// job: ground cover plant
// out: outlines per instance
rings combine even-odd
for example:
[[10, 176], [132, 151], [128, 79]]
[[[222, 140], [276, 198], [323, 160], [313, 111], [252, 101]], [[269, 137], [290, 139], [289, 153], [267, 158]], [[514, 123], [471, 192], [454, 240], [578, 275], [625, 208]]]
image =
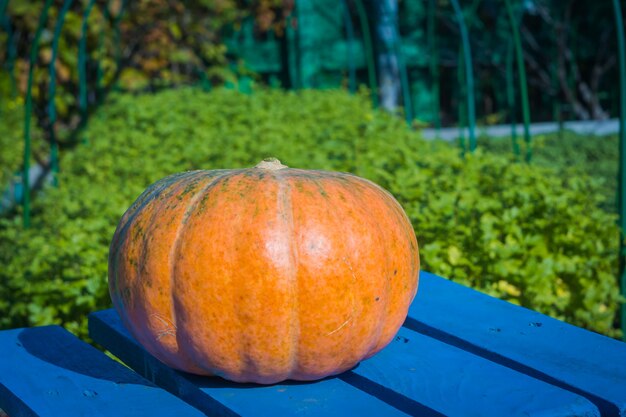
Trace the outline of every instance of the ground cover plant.
[[[22, 97], [11, 94], [8, 77], [0, 76], [0, 184], [4, 185], [14, 178], [15, 174], [19, 172], [21, 168], [23, 160], [24, 108], [24, 101]], [[38, 160], [44, 161], [47, 148], [44, 142], [41, 130], [40, 130], [33, 121], [31, 124], [31, 138], [33, 150], [33, 157], [30, 163], [34, 163]]]
[[248, 167], [269, 156], [278, 157], [286, 166], [351, 172], [374, 181], [391, 191], [405, 208], [413, 224], [420, 244], [422, 268], [510, 301], [611, 336], [619, 336], [613, 325], [619, 299], [616, 281], [618, 232], [615, 215], [600, 208], [607, 202], [598, 183], [582, 173], [565, 177], [553, 168], [515, 162], [510, 155], [479, 151], [461, 158], [457, 148], [443, 143], [424, 141], [399, 118], [373, 109], [365, 94], [351, 95], [342, 91], [300, 91], [259, 90], [248, 96], [221, 88], [208, 93], [196, 88], [181, 88], [146, 95], [114, 94], [92, 117], [86, 133], [91, 141], [62, 154], [59, 189], [47, 188], [34, 201], [31, 229], [22, 230], [19, 210], [0, 219], [0, 289], [1, 328], [61, 322], [72, 331], [84, 336], [87, 313], [110, 306], [106, 277], [108, 248], [116, 225], [124, 211], [148, 185], [169, 174], [185, 170]]
[[[571, 131], [562, 131], [564, 132], [533, 136], [532, 141], [532, 165], [555, 168], [563, 176], [587, 176], [596, 181], [605, 199], [602, 207], [606, 210], [613, 213], [617, 213], [617, 175], [618, 169], [619, 143], [617, 135], [597, 136], [579, 134]], [[512, 144], [510, 138], [492, 138], [484, 137], [480, 142], [480, 147], [502, 155], [506, 155], [512, 153]], [[524, 143], [518, 137], [523, 155], [525, 151]]]

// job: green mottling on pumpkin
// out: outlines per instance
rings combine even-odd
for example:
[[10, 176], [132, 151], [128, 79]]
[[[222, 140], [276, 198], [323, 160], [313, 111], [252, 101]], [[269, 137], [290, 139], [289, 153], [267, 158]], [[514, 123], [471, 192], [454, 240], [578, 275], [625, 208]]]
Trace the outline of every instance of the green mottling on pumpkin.
[[130, 287], [124, 287], [121, 291], [121, 297], [124, 304], [126, 306], [130, 305], [132, 298], [131, 290]]
[[210, 184], [201, 191], [203, 193], [202, 197], [196, 206], [196, 213], [200, 214], [206, 211], [207, 207], [208, 208], [214, 207], [217, 203], [217, 198], [211, 198], [213, 193], [218, 189], [218, 186], [228, 182], [229, 178], [227, 176], [221, 184], [220, 183], [219, 178], [214, 180], [214, 178], [224, 174], [224, 170], [220, 170], [218, 171], [210, 171], [206, 177], [209, 181], [208, 184]]
[[198, 181], [196, 180], [187, 185], [183, 191], [180, 195], [180, 197], [184, 196], [189, 193], [195, 189], [198, 183]]
[[318, 180], [318, 178], [311, 178], [311, 181], [317, 186], [319, 194], [323, 197], [328, 199], [328, 195], [323, 186]]
[[144, 233], [143, 225], [139, 224], [133, 229], [132, 243], [135, 243], [139, 238], [143, 237]]
[[204, 194], [201, 199], [199, 205], [199, 212], [201, 212], [205, 210], [207, 201], [208, 201], [210, 194], [208, 191], [209, 190], [205, 190]]
[[[314, 197], [313, 193], [310, 189], [306, 188], [305, 187], [304, 182], [309, 180], [307, 179], [305, 180], [295, 180], [294, 183], [295, 187], [298, 192], [306, 195], [309, 197]], [[304, 179], [304, 176], [299, 177]]]

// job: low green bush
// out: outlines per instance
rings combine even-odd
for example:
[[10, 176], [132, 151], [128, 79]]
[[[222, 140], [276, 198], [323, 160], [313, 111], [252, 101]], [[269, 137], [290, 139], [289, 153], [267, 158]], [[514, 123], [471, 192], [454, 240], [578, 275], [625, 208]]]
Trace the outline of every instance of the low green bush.
[[19, 134], [22, 134], [23, 116], [24, 118], [23, 108], [19, 99], [13, 99], [9, 100], [2, 100], [0, 107], [0, 120], [3, 120], [0, 124], [0, 149], [3, 149], [0, 153], [0, 187], [5, 186], [13, 177], [20, 167], [20, 163], [23, 157], [23, 137]]
[[[591, 136], [579, 134], [569, 131], [540, 135], [532, 137], [532, 165], [556, 168], [560, 175], [575, 177], [581, 175], [588, 176], [598, 181], [600, 191], [605, 198], [602, 204], [602, 208], [613, 213], [617, 213], [617, 188], [619, 144], [617, 135], [599, 136]], [[490, 151], [500, 154], [510, 154], [512, 149], [510, 138], [495, 139], [485, 138], [480, 142], [480, 146]], [[525, 145], [519, 138], [522, 149]]]
[[[24, 142], [24, 99], [20, 96], [13, 97], [8, 76], [0, 73], [0, 193], [4, 192], [4, 188], [16, 175], [20, 170], [23, 162]], [[31, 121], [31, 139], [33, 155], [43, 157], [47, 147], [44, 142], [42, 131], [36, 125], [34, 117]], [[32, 157], [31, 163], [34, 163], [36, 157]]]
[[0, 220], [0, 310], [8, 312], [0, 317], [1, 327], [61, 323], [76, 333], [84, 334], [87, 313], [110, 305], [107, 289], [107, 254], [111, 236], [123, 212], [149, 184], [175, 171], [252, 166], [269, 155], [292, 167], [349, 171], [375, 181], [391, 191], [404, 206], [416, 230], [421, 249], [422, 268], [595, 331], [617, 336], [613, 325], [619, 297], [615, 279], [618, 231], [614, 216], [598, 208], [604, 202], [596, 183], [585, 176], [562, 177], [555, 170], [516, 163], [503, 156], [480, 152], [462, 159], [455, 148], [441, 143], [423, 141], [398, 118], [379, 111], [373, 111], [365, 94], [353, 96], [341, 91], [318, 91], [284, 92], [264, 89], [248, 96], [221, 89], [208, 93], [189, 88], [139, 96], [115, 95], [92, 117], [87, 133], [90, 143], [62, 156], [59, 189], [48, 188], [35, 202], [32, 228], [22, 231], [18, 215]]

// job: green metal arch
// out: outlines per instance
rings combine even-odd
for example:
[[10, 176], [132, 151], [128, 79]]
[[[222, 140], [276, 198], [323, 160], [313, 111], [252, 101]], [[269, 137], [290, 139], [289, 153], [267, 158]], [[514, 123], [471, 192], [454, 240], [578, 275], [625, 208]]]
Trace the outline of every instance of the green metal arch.
[[513, 9], [511, 4], [511, 0], [505, 0], [505, 3], [509, 19], [512, 32], [519, 78], [521, 98], [522, 100], [522, 112], [524, 127], [524, 138], [526, 145], [526, 151], [525, 158], [527, 162], [530, 162], [532, 155], [530, 129], [529, 130], [530, 120], [530, 115], [525, 65], [524, 64], [523, 52], [519, 32], [518, 22], [514, 14]]
[[509, 41], [507, 46], [506, 69], [506, 87], [507, 103], [510, 112], [511, 134], [511, 139], [514, 156], [519, 157], [520, 153], [520, 148], [517, 139], [517, 137], [515, 107], [515, 99], [514, 76], [513, 63], [514, 47], [512, 41]]
[[[88, 20], [96, 0], [89, 0], [89, 1], [83, 15], [83, 19], [81, 29], [81, 34], [79, 42], [78, 63], [79, 87], [79, 101], [80, 121], [79, 130], [82, 131], [86, 125], [88, 108], [87, 97], [87, 77], [86, 73], [87, 51], [87, 42]], [[83, 138], [83, 142], [87, 139]]]
[[464, 58], [465, 74], [465, 83], [467, 90], [467, 108], [469, 132], [469, 149], [472, 153], [476, 148], [476, 143], [475, 126], [476, 122], [474, 90], [474, 81], [473, 68], [471, 56], [471, 50], [468, 31], [464, 19], [463, 13], [460, 7], [458, 0], [451, 0], [452, 5], [458, 22], [462, 40], [462, 49]]
[[30, 225], [30, 183], [29, 176], [30, 166], [31, 148], [30, 125], [32, 113], [32, 94], [33, 74], [37, 59], [41, 34], [47, 22], [48, 12], [53, 0], [46, 0], [43, 7], [35, 34], [30, 49], [29, 65], [27, 87], [25, 101], [24, 134], [24, 153], [22, 177], [23, 197], [23, 226], [27, 229]]
[[53, 39], [51, 60], [49, 66], [49, 77], [50, 75], [49, 88], [48, 113], [49, 119], [50, 153], [50, 161], [53, 178], [53, 184], [58, 187], [58, 180], [57, 175], [59, 170], [58, 151], [58, 143], [54, 127], [57, 117], [55, 101], [56, 91], [56, 68], [55, 64], [58, 53], [59, 41], [66, 15], [74, 0], [65, 0], [56, 22]]
[[[620, 88], [620, 112], [619, 119], [620, 123], [619, 138], [619, 162], [618, 185], [618, 200], [619, 224], [621, 231], [619, 250], [619, 275], [618, 280], [622, 296], [626, 297], [626, 246], [625, 242], [626, 232], [626, 190], [623, 189], [626, 187], [626, 42], [624, 32], [624, 26], [621, 7], [618, 0], [613, 0], [613, 5], [617, 32]], [[626, 340], [626, 304], [622, 303], [620, 310], [620, 320], [623, 339]]]
[[354, 38], [354, 29], [348, 5], [347, 0], [342, 0], [342, 12], [345, 24], [347, 43], [347, 59], [349, 78], [349, 91], [353, 94], [356, 90], [356, 68], [354, 60], [354, 44], [353, 46]]
[[429, 69], [432, 85], [432, 93], [434, 101], [434, 119], [437, 135], [438, 137], [441, 129], [440, 106], [440, 91], [439, 64], [439, 56], [437, 47], [436, 26], [436, 15], [437, 5], [436, 0], [429, 0], [428, 6], [427, 25], [429, 56]]
[[369, 86], [372, 98], [373, 107], [378, 107], [379, 102], [378, 97], [378, 84], [376, 78], [376, 68], [374, 60], [374, 56], [371, 31], [367, 14], [364, 6], [361, 0], [354, 0], [361, 27], [368, 71]]
[[[104, 49], [105, 31], [106, 23], [110, 19], [109, 6], [112, 0], [108, 0], [110, 1], [103, 7], [103, 13], [104, 21], [102, 27], [98, 36], [98, 44], [97, 49], [100, 57], [103, 53]], [[101, 104], [103, 97], [104, 86], [103, 83], [103, 71], [102, 66], [99, 61], [98, 64], [96, 74], [96, 95], [97, 103]]]

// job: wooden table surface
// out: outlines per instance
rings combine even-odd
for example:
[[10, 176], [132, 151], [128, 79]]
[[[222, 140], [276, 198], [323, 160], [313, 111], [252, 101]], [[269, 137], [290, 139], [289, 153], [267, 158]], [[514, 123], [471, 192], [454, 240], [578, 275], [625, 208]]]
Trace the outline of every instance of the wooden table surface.
[[268, 386], [232, 383], [217, 377], [201, 377], [176, 371], [162, 364], [144, 350], [125, 329], [115, 311], [111, 309], [93, 313], [89, 321], [91, 337], [125, 363], [128, 369], [56, 326], [0, 331], [0, 407], [11, 416], [97, 416], [101, 415], [164, 416], [180, 415], [269, 416], [309, 415], [314, 416], [392, 416], [399, 415], [442, 416], [626, 416], [626, 344], [570, 325], [529, 310], [493, 298], [429, 273], [421, 272], [419, 291], [404, 325], [390, 344], [378, 354], [341, 375], [314, 382], [287, 382]]

